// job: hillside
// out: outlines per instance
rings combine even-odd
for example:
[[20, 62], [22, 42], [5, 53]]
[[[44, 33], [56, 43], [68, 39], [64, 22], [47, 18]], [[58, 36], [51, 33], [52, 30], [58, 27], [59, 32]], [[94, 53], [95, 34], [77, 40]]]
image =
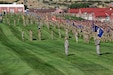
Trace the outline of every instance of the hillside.
[[[0, 0], [0, 3], [2, 1], [10, 3], [16, 2], [18, 4], [23, 4], [27, 5], [28, 8], [53, 8], [58, 7], [64, 9], [68, 8], [69, 5], [73, 3], [82, 3], [78, 1], [53, 1], [55, 0], [51, 1], [45, 1], [31, 0]], [[95, 1], [90, 2], [91, 5], [89, 6], [94, 7], [108, 7], [108, 5], [110, 2], [111, 1], [106, 2], [102, 1], [103, 2], [99, 1], [101, 2], [97, 1], [98, 2]], [[84, 1], [83, 0], [83, 2], [84, 2]], [[86, 1], [85, 2], [86, 4]]]
[[[37, 23], [34, 23], [34, 19], [32, 17], [33, 23], [28, 23], [26, 26], [22, 24], [25, 22], [22, 20], [23, 16], [21, 15], [11, 15], [13, 14], [5, 16], [4, 19], [4, 23], [0, 23], [0, 68], [0, 75], [112, 75], [113, 73], [113, 56], [112, 43], [110, 42], [102, 42], [101, 45], [101, 51], [102, 55], [100, 56], [97, 55], [95, 49], [94, 41], [92, 40], [91, 39], [90, 43], [84, 43], [84, 40], [81, 38], [79, 38], [79, 43], [76, 43], [71, 31], [69, 33], [70, 38], [69, 39], [69, 56], [66, 56], [64, 52], [64, 40], [65, 32], [63, 28], [61, 28], [62, 37], [60, 39], [58, 36], [58, 29], [53, 23], [50, 28], [48, 30], [47, 23], [43, 25], [42, 25], [41, 29], [42, 35], [42, 40], [38, 40], [37, 35], [38, 37], [37, 30]], [[29, 30], [32, 30], [33, 32], [33, 41], [30, 41], [29, 38]], [[24, 41], [22, 41], [21, 34], [22, 30], [26, 31], [25, 32], [24, 37], [25, 37]], [[51, 39], [51, 29], [54, 33], [54, 39]], [[27, 16], [24, 17], [27, 19]], [[27, 20], [26, 20], [27, 22], [29, 21]], [[16, 18], [16, 23], [15, 21]], [[8, 23], [7, 21], [8, 19]]]
[[0, 0], [1, 3], [2, 1], [5, 2], [12, 3], [16, 1], [17, 0]]

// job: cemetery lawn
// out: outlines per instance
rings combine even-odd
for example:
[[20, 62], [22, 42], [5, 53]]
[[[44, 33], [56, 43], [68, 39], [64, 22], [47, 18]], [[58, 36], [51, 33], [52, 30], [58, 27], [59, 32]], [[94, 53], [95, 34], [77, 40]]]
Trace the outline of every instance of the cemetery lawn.
[[0, 26], [0, 75], [113, 75], [113, 51], [112, 49], [113, 45], [111, 42], [101, 43], [101, 51], [102, 55], [100, 55], [100, 56], [96, 54], [95, 46], [93, 40], [88, 44], [83, 42], [83, 39], [79, 38], [79, 43], [76, 43], [74, 38], [69, 38], [69, 56], [66, 56], [64, 52], [64, 40], [63, 38], [59, 39], [57, 33], [55, 33], [55, 39], [53, 40], [50, 39], [50, 35], [49, 33], [50, 31], [46, 28], [42, 30], [43, 36], [42, 34], [43, 39], [41, 41], [36, 39], [37, 35], [35, 35], [32, 37], [36, 40], [30, 41], [29, 40], [29, 33], [26, 32], [28, 32], [27, 29], [32, 28], [33, 30], [33, 28], [29, 26], [28, 28], [26, 26], [24, 29], [26, 33], [25, 34], [25, 41], [22, 41], [21, 38], [21, 30], [24, 28], [21, 26], [9, 26], [1, 23]]

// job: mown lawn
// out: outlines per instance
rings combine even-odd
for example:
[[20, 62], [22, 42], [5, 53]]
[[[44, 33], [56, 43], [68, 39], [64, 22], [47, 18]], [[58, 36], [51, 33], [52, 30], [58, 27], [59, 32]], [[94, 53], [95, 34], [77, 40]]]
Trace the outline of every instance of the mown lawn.
[[[25, 41], [22, 41], [21, 38], [21, 31], [23, 30], [23, 26], [9, 26], [4, 24], [0, 24], [0, 75], [112, 75], [113, 73], [113, 56], [112, 43], [110, 42], [105, 42], [107, 43], [102, 42], [101, 45], [101, 51], [102, 55], [100, 56], [99, 57], [96, 53], [94, 42], [92, 41], [91, 40], [89, 44], [83, 42], [83, 39], [79, 38], [79, 44], [78, 42], [77, 44], [71, 34], [70, 36], [73, 38], [69, 38], [69, 45], [70, 43], [69, 50], [69, 56], [66, 56], [64, 52], [64, 39], [62, 38], [60, 39], [58, 38], [57, 29], [54, 29], [55, 35], [55, 36], [54, 40], [51, 40], [50, 37], [50, 30], [49, 30], [46, 28], [45, 27], [42, 31], [43, 35], [42, 34], [43, 40], [37, 40], [37, 36], [36, 34], [37, 28], [32, 28], [34, 27], [30, 26], [24, 28], [25, 34]], [[30, 30], [28, 29], [33, 29], [35, 34], [33, 34], [36, 40], [30, 41], [29, 40], [29, 34], [27, 30]], [[64, 34], [64, 32], [61, 33]]]

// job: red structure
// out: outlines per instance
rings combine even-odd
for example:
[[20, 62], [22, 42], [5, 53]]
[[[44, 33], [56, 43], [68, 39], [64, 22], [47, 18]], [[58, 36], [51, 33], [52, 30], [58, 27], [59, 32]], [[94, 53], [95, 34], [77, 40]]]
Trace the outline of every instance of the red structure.
[[94, 20], [107, 21], [113, 21], [113, 9], [111, 8], [82, 8], [78, 9], [70, 9], [69, 8], [68, 13], [73, 14], [74, 14], [79, 17], [81, 17], [88, 20]]

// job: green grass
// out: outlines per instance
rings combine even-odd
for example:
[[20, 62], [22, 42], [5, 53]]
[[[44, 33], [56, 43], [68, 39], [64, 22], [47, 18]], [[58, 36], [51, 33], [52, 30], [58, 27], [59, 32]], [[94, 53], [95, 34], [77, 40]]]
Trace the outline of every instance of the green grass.
[[[72, 33], [70, 33], [70, 36], [73, 38], [69, 38], [69, 45], [70, 43], [69, 50], [69, 56], [66, 56], [64, 52], [64, 38], [63, 36], [60, 40], [58, 37], [58, 30], [53, 28], [54, 32], [54, 35], [55, 39], [53, 40], [52, 41], [50, 35], [51, 30], [48, 30], [45, 25], [42, 30], [43, 35], [42, 36], [42, 40], [37, 40], [37, 30], [36, 25], [32, 26], [33, 25], [26, 26], [28, 27], [23, 27], [22, 25], [12, 26], [14, 25], [9, 26], [5, 24], [0, 24], [0, 75], [112, 75], [113, 73], [113, 57], [112, 44], [111, 42], [103, 43], [102, 41], [101, 46], [101, 53], [104, 55], [98, 56], [96, 53], [94, 42], [91, 40], [89, 44], [83, 42], [83, 39], [79, 38], [79, 43], [76, 43], [72, 35]], [[30, 41], [29, 40], [29, 30], [32, 29], [34, 33], [33, 35], [36, 40]], [[21, 38], [21, 32], [24, 28], [25, 34], [25, 41], [22, 41]], [[63, 34], [64, 32], [64, 30], [60, 30], [62, 31]], [[61, 35], [64, 36], [64, 34]]]

